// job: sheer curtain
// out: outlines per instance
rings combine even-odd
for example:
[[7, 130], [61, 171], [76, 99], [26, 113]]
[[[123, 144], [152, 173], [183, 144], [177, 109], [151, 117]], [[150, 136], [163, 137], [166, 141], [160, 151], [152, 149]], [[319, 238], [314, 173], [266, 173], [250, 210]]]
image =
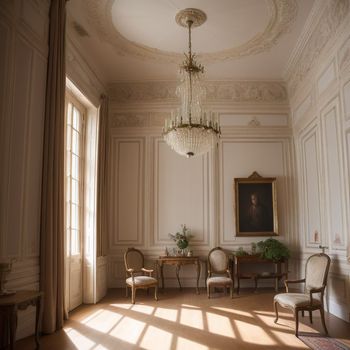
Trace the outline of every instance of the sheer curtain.
[[64, 154], [65, 150], [64, 143], [64, 119], [65, 97], [65, 81], [66, 77], [65, 70], [65, 12], [66, 0], [52, 0], [50, 8], [49, 49], [46, 94], [44, 133], [44, 144], [42, 190], [42, 198], [40, 244], [40, 287], [44, 293], [44, 301], [42, 331], [47, 334], [62, 328], [64, 315]]

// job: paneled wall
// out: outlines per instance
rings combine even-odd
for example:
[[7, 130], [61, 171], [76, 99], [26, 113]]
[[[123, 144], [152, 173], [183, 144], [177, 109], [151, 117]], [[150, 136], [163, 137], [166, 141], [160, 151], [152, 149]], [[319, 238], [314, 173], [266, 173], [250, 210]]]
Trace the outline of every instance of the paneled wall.
[[319, 246], [324, 246], [332, 261], [327, 299], [330, 311], [349, 322], [350, 289], [349, 236], [349, 208], [350, 203], [349, 190], [350, 149], [349, 144], [350, 122], [350, 6], [349, 1], [327, 1], [322, 4], [307, 28], [287, 72], [289, 94], [292, 114], [293, 130], [298, 169], [298, 183], [300, 196], [299, 207], [300, 265], [303, 270], [307, 256], [320, 251]]
[[[124, 286], [125, 275], [122, 256], [127, 247], [137, 247], [144, 252], [149, 265], [153, 265], [156, 257], [164, 253], [166, 247], [170, 250], [176, 245], [169, 238], [169, 233], [176, 233], [182, 224], [186, 224], [194, 236], [190, 243], [191, 249], [204, 260], [211, 248], [219, 245], [230, 251], [242, 246], [249, 250], [253, 241], [257, 242], [264, 237], [245, 238], [236, 237], [235, 226], [233, 181], [235, 177], [248, 177], [255, 170], [265, 177], [277, 177], [278, 201], [278, 212], [281, 234], [280, 239], [293, 246], [297, 240], [294, 236], [296, 228], [293, 165], [293, 152], [287, 95], [284, 84], [279, 82], [215, 81], [207, 83], [207, 108], [219, 113], [222, 126], [222, 135], [218, 148], [205, 155], [189, 159], [180, 156], [168, 147], [162, 137], [162, 128], [164, 121], [179, 102], [175, 95], [176, 82], [120, 83], [113, 84], [109, 91], [110, 98], [109, 143], [110, 147], [109, 176], [109, 213], [108, 254], [109, 264], [108, 283], [109, 287]], [[195, 286], [193, 266], [186, 266], [181, 273], [184, 286]], [[166, 286], [177, 286], [175, 272], [165, 266]], [[204, 287], [204, 263], [200, 284]]]
[[[0, 259], [16, 259], [8, 279], [7, 287], [15, 289], [39, 289], [39, 242], [41, 199], [41, 186], [44, 112], [45, 104], [46, 75], [48, 48], [48, 22], [49, 1], [19, 0], [1, 1], [0, 12], [0, 161], [1, 166], [0, 177]], [[34, 327], [35, 309], [30, 307], [25, 312], [19, 312], [18, 338], [33, 333]]]

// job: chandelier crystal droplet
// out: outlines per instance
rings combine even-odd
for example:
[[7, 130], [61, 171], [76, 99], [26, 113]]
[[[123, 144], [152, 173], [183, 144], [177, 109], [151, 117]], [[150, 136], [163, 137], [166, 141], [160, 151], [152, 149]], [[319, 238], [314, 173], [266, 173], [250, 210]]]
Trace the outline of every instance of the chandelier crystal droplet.
[[179, 12], [176, 17], [176, 22], [180, 25], [188, 28], [189, 41], [188, 54], [185, 54], [185, 59], [180, 66], [180, 72], [181, 76], [180, 83], [176, 90], [176, 94], [180, 99], [181, 103], [181, 107], [172, 113], [170, 120], [166, 120], [163, 135], [166, 142], [175, 152], [188, 157], [196, 156], [207, 152], [216, 145], [221, 133], [217, 114], [203, 110], [202, 103], [205, 98], [206, 91], [202, 83], [202, 78], [204, 74], [204, 67], [196, 61], [196, 55], [192, 53], [191, 32], [192, 27], [196, 27], [205, 22], [206, 18], [205, 13], [197, 9], [186, 9]]

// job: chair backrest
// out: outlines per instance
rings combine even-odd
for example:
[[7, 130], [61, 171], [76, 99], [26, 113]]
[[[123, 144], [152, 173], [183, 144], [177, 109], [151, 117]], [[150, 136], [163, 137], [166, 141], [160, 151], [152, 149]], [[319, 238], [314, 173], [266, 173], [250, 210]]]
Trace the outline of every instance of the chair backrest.
[[144, 266], [144, 258], [143, 254], [140, 250], [133, 248], [128, 248], [126, 252], [124, 254], [124, 262], [126, 270], [130, 269], [130, 268], [134, 269], [135, 272], [140, 272], [141, 270]]
[[222, 249], [221, 247], [216, 247], [211, 250], [208, 255], [208, 270], [213, 273], [225, 273], [228, 268], [228, 258], [226, 254]]
[[325, 287], [327, 283], [327, 278], [330, 265], [330, 257], [323, 253], [310, 256], [307, 260], [305, 268], [305, 290], [308, 291], [313, 288], [318, 288]]

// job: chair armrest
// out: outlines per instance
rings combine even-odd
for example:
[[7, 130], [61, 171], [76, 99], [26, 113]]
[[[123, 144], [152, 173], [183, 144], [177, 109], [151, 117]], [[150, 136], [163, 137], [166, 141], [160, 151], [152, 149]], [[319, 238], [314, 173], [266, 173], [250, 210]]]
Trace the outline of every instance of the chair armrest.
[[133, 274], [134, 273], [134, 269], [130, 268], [126, 270], [128, 273]]
[[232, 279], [232, 278], [231, 274], [230, 269], [227, 269], [226, 271], [228, 275], [228, 277]]
[[142, 268], [141, 270], [146, 273], [148, 273], [150, 277], [151, 277], [151, 276], [154, 271], [155, 270], [151, 269]]
[[290, 284], [299, 283], [304, 283], [305, 281], [305, 277], [304, 279], [294, 280], [285, 280], [284, 283], [286, 290], [287, 294], [289, 291], [288, 285]]
[[[315, 293], [322, 293], [324, 291], [325, 287], [324, 285], [323, 287], [317, 288], [313, 288], [309, 290], [310, 296], [310, 306], [314, 305], [313, 304], [313, 296], [311, 296]], [[322, 304], [322, 299], [321, 302]], [[323, 296], [322, 297], [323, 299]]]

